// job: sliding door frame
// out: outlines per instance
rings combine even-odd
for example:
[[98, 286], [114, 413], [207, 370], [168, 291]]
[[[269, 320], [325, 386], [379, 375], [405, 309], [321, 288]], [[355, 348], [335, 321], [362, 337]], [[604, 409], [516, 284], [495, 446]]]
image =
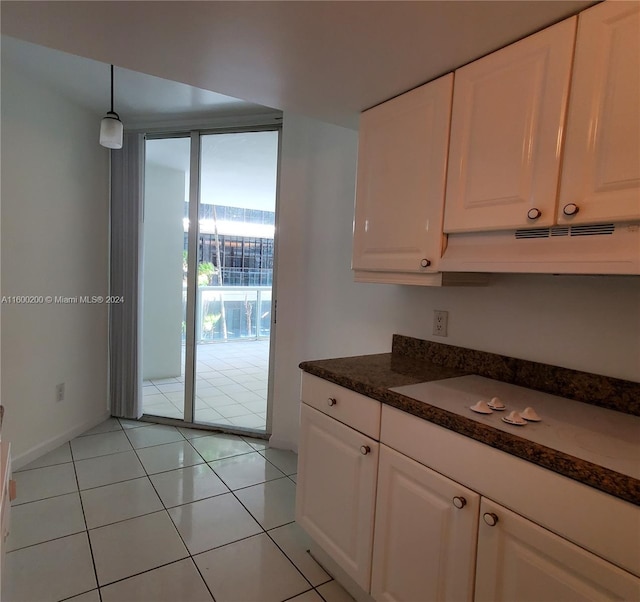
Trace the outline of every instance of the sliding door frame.
[[265, 434], [259, 433], [251, 429], [194, 423], [196, 386], [197, 345], [196, 340], [196, 309], [198, 289], [197, 270], [199, 230], [201, 167], [201, 141], [203, 136], [209, 135], [275, 131], [278, 135], [276, 166], [276, 197], [275, 201], [276, 223], [278, 218], [280, 180], [280, 168], [282, 137], [282, 123], [260, 125], [226, 126], [204, 129], [178, 130], [148, 133], [146, 140], [173, 138], [190, 138], [189, 214], [186, 316], [183, 420], [154, 416], [154, 420], [166, 424], [191, 427], [196, 426], [205, 430], [214, 430], [269, 438], [271, 431], [272, 422], [273, 374], [275, 361], [276, 311], [277, 303], [276, 284], [277, 262], [277, 228], [274, 234], [274, 261], [272, 285], [272, 305], [270, 335], [270, 346], [267, 383], [268, 382]]

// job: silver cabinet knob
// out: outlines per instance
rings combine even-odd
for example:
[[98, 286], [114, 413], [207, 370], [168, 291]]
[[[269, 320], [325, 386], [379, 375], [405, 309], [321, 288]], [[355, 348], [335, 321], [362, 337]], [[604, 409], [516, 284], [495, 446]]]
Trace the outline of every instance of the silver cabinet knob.
[[453, 499], [453, 505], [458, 509], [463, 509], [467, 502], [465, 498], [461, 496], [455, 496]]
[[369, 446], [363, 445], [360, 447], [360, 451], [362, 455], [366, 455], [370, 453], [371, 450]]
[[486, 524], [492, 527], [496, 525], [498, 522], [498, 516], [494, 513], [484, 513], [483, 518]]
[[425, 268], [431, 265], [431, 261], [429, 259], [423, 258], [421, 261], [421, 267]]
[[542, 214], [542, 212], [537, 208], [531, 208], [527, 213], [527, 215], [528, 219], [535, 220], [539, 218]]
[[564, 215], [568, 216], [572, 216], [577, 214], [579, 211], [579, 207], [574, 203], [569, 203], [564, 206], [563, 211]]
[[328, 406], [334, 406], [338, 403], [337, 402], [336, 398], [331, 397], [327, 399]]

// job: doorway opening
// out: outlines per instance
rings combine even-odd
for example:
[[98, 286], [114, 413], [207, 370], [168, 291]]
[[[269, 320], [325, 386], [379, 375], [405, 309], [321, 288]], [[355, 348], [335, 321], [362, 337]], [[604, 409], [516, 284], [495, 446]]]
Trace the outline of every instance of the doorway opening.
[[148, 419], [173, 420], [235, 432], [269, 433], [270, 427], [269, 411], [270, 347], [273, 318], [272, 314], [274, 251], [279, 128], [208, 132], [194, 131], [179, 135], [146, 138], [144, 217], [143, 305], [143, 413]]

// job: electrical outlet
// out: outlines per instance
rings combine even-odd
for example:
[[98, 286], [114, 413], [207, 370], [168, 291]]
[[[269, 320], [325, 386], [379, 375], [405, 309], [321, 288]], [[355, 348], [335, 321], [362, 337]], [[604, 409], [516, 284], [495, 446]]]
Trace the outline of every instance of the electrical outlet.
[[433, 335], [445, 337], [447, 336], [448, 322], [448, 312], [441, 310], [434, 310], [433, 331]]
[[60, 402], [64, 400], [65, 392], [65, 385], [66, 384], [63, 383], [56, 385], [56, 402]]

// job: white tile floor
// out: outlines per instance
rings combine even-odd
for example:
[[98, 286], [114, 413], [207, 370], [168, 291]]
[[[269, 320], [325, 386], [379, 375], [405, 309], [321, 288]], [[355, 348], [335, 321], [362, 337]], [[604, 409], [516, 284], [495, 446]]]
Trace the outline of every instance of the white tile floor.
[[11, 529], [3, 577], [3, 599], [9, 602], [51, 602], [71, 599], [75, 602], [267, 602], [346, 602], [352, 599], [308, 554], [308, 538], [294, 521], [296, 455], [291, 452], [269, 449], [263, 440], [128, 421], [113, 418], [15, 473], [18, 495], [12, 506]]
[[[269, 346], [269, 340], [220, 343], [197, 345], [196, 362], [196, 401], [194, 421], [198, 423], [247, 428], [265, 431], [266, 423]], [[171, 418], [183, 419], [184, 376], [144, 381], [143, 410], [145, 414]]]

